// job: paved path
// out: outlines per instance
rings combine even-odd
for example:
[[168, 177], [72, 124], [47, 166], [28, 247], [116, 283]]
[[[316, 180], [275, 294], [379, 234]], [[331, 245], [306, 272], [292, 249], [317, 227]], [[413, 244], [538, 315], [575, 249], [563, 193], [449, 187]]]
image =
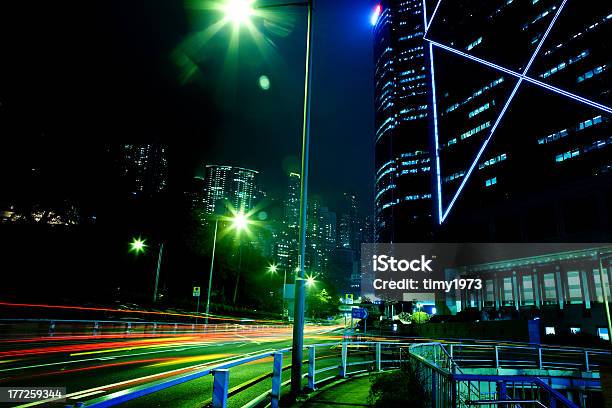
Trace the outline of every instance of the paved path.
[[370, 388], [370, 376], [364, 376], [340, 383], [336, 385], [330, 385], [329, 388], [324, 389], [305, 402], [297, 403], [292, 407], [299, 408], [339, 407], [337, 408], [365, 407], [369, 406], [367, 402]]

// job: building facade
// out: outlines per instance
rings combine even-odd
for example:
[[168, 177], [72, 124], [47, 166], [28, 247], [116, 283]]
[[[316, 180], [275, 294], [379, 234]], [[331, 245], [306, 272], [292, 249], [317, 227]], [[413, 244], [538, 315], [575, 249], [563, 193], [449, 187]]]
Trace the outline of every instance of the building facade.
[[168, 167], [167, 148], [165, 145], [153, 144], [126, 144], [119, 147], [119, 165], [121, 174], [128, 190], [135, 194], [152, 194], [162, 192], [166, 190], [168, 181]]
[[[603, 1], [586, 6], [575, 1], [551, 0], [464, 0], [433, 2], [390, 1], [382, 3], [374, 28], [375, 38], [377, 131], [376, 160], [377, 165], [376, 234], [377, 241], [397, 241], [397, 231], [414, 231], [401, 238], [410, 241], [420, 240], [424, 231], [432, 231], [437, 239], [494, 241], [609, 240], [612, 203], [612, 156], [610, 152], [610, 119], [611, 107], [609, 57], [612, 7]], [[399, 40], [416, 35], [413, 71], [425, 66], [423, 89], [431, 98], [422, 97], [424, 117], [413, 119], [409, 128], [401, 129], [401, 111], [391, 111], [401, 100], [403, 73], [408, 69], [396, 60], [409, 57], [397, 44], [407, 44], [414, 39]], [[385, 155], [389, 151], [399, 151], [397, 140], [408, 140], [428, 153], [430, 171], [422, 177], [430, 179], [425, 192], [416, 191], [419, 182], [409, 183], [416, 201], [423, 194], [432, 199], [429, 206], [410, 207], [401, 205], [405, 190], [399, 180], [403, 172], [397, 159], [409, 151]], [[422, 211], [428, 211], [432, 223], [416, 226], [405, 219], [422, 217]], [[396, 89], [394, 101], [384, 87]]]
[[219, 165], [206, 165], [204, 181], [204, 211], [206, 215], [211, 215], [215, 213], [215, 207], [218, 202], [226, 202], [230, 204], [235, 212], [246, 214], [253, 209], [254, 203], [256, 197], [257, 171], [238, 167]]
[[424, 240], [430, 236], [431, 226], [431, 171], [429, 139], [430, 113], [429, 109], [430, 85], [426, 46], [423, 40], [424, 26], [422, 1], [416, 0], [385, 0], [377, 8], [374, 24], [375, 96], [375, 168], [375, 217], [374, 224], [376, 240], [380, 242], [400, 242], [412, 239]]
[[486, 320], [509, 319], [522, 315], [541, 320], [545, 334], [556, 335], [564, 335], [581, 333], [594, 335], [607, 340], [609, 335], [606, 323], [603, 288], [605, 288], [607, 299], [611, 298], [610, 286], [611, 278], [610, 258], [612, 247], [595, 247], [568, 251], [547, 253], [543, 255], [509, 259], [475, 265], [462, 266], [451, 272], [452, 276], [460, 279], [479, 278], [483, 281], [482, 289], [465, 290], [443, 295], [446, 304], [440, 305], [440, 310], [447, 309], [454, 314], [462, 311], [474, 311], [485, 312]]

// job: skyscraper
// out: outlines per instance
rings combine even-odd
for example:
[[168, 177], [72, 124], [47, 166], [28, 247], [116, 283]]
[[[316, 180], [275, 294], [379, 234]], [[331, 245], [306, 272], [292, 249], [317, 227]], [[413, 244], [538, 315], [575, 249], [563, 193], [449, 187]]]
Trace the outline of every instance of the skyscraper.
[[[609, 237], [612, 202], [612, 166], [609, 130], [611, 107], [609, 62], [611, 6], [602, 2], [585, 5], [573, 0], [474, 0], [427, 2], [389, 0], [382, 3], [375, 24], [377, 136], [376, 237], [378, 241], [398, 240], [398, 230], [407, 232], [401, 240], [415, 240], [432, 230], [440, 238], [464, 240], [595, 240]], [[403, 128], [402, 112], [421, 106], [423, 110], [409, 118]], [[426, 153], [408, 159], [409, 147]], [[401, 183], [403, 172], [414, 175], [410, 183]], [[415, 224], [425, 212], [431, 223]], [[404, 72], [415, 70], [407, 76], [413, 80], [406, 82]]]
[[130, 192], [135, 193], [149, 194], [162, 192], [166, 190], [168, 175], [167, 146], [156, 144], [126, 144], [119, 147], [119, 163], [121, 174], [127, 187]]
[[229, 203], [236, 212], [248, 213], [253, 207], [256, 189], [257, 171], [238, 167], [219, 165], [206, 165], [206, 171], [204, 181], [204, 205], [205, 213], [209, 215], [215, 213], [215, 205], [221, 201], [225, 201]]
[[385, 0], [378, 7], [374, 17], [375, 99], [375, 164], [376, 168], [375, 201], [375, 236], [378, 241], [393, 242], [428, 238], [431, 230], [431, 168], [429, 148], [429, 112], [430, 84], [427, 60], [427, 48], [423, 40], [424, 26], [421, 0]]
[[431, 22], [426, 37], [432, 41], [438, 117], [438, 153], [435, 159], [439, 164], [439, 208], [437, 217], [443, 237], [461, 237], [477, 240], [595, 240], [610, 237], [610, 209], [612, 205], [612, 163], [610, 129], [611, 103], [609, 65], [612, 6], [604, 1], [586, 4], [573, 0], [499, 1], [442, 2]]
[[285, 202], [284, 218], [288, 226], [291, 228], [297, 229], [299, 226], [300, 200], [300, 175], [296, 173], [290, 173], [288, 179], [288, 186], [286, 204]]

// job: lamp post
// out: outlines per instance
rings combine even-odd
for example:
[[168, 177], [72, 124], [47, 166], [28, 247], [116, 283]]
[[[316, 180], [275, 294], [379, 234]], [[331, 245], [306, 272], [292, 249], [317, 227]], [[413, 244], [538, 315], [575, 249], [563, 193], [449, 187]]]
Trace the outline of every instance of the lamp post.
[[[281, 314], [284, 318], [285, 304], [285, 298], [286, 292], [285, 288], [286, 286], [287, 272], [285, 268], [283, 271], [283, 276], [282, 297], [282, 307]], [[271, 264], [268, 268], [268, 272], [271, 273], [276, 274], [278, 270], [278, 268], [276, 264]]]
[[247, 216], [242, 211], [237, 213], [236, 213], [232, 219], [232, 227], [235, 229], [238, 236], [238, 253], [238, 268], [234, 291], [233, 298], [233, 304], [235, 304], [237, 299], [238, 289], [242, 266], [242, 244], [240, 240], [240, 233], [248, 228], [249, 220]]
[[[612, 328], [610, 312], [609, 308], [608, 301], [607, 291], [604, 279], [603, 264], [604, 259], [609, 260], [607, 259], [612, 259], [612, 255], [607, 253], [604, 257], [600, 252], [598, 255], [600, 276], [601, 284], [603, 299], [603, 303], [606, 315], [607, 322], [608, 336], [608, 340], [612, 345]], [[608, 276], [606, 267], [606, 277]], [[609, 285], [609, 279], [605, 279], [608, 281], [608, 287]]]
[[215, 218], [215, 223], [213, 240], [213, 244], [211, 258], [208, 287], [207, 294], [206, 311], [205, 324], [207, 325], [209, 321], [210, 303], [211, 292], [212, 284], [212, 278], [213, 274], [216, 245], [219, 218], [217, 215]]
[[[153, 296], [153, 303], [157, 302], [158, 298], [158, 288], [160, 272], [162, 257], [163, 253], [164, 243], [162, 242], [159, 247], [155, 278]], [[138, 238], [134, 238], [130, 244], [130, 252], [133, 252], [137, 255], [145, 252], [147, 245], [146, 244], [146, 240], [140, 237]]]
[[306, 242], [307, 208], [309, 160], [311, 88], [312, 54], [312, 45], [313, 0], [275, 4], [253, 7], [254, 0], [228, 0], [224, 9], [227, 19], [239, 25], [247, 20], [253, 13], [253, 9], [268, 9], [295, 6], [307, 6], [307, 24], [305, 70], [303, 111], [301, 176], [300, 201], [299, 248], [299, 255], [298, 259], [299, 269], [295, 278], [295, 298], [292, 352], [291, 385], [291, 393], [295, 396], [301, 392], [301, 377], [303, 353], [304, 316], [305, 305], [304, 278], [305, 274], [304, 269]]
[[[211, 258], [208, 287], [207, 294], [206, 311], [205, 324], [208, 324], [210, 309], [210, 302], [212, 286], [212, 280], [213, 274], [217, 240], [219, 219], [221, 210], [215, 208], [215, 224], [213, 238], [213, 244]], [[241, 212], [235, 214], [230, 220], [234, 229], [235, 229], [239, 232], [243, 230], [247, 229], [249, 222], [248, 217]], [[236, 291], [234, 291], [234, 301], [235, 302]], [[237, 291], [238, 279], [235, 286]]]

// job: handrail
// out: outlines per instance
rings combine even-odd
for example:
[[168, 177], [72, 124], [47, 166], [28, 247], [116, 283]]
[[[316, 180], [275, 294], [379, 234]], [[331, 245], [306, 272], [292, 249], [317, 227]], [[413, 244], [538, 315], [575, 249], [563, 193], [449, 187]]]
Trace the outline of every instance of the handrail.
[[[486, 375], [464, 374], [453, 357], [440, 343], [370, 342], [347, 341], [342, 343], [334, 342], [319, 343], [304, 346], [309, 349], [308, 360], [309, 372], [305, 374], [311, 387], [333, 378], [343, 377], [370, 370], [348, 371], [348, 367], [360, 365], [373, 365], [375, 370], [383, 370], [382, 364], [387, 363], [386, 367], [396, 368], [403, 361], [400, 354], [400, 360], [383, 358], [381, 350], [396, 352], [408, 345], [408, 356], [422, 364], [440, 375], [440, 379], [454, 384], [461, 381], [500, 381], [532, 383], [544, 389], [548, 394], [569, 407], [574, 407], [569, 400], [540, 379], [532, 376]], [[225, 405], [215, 405], [215, 396], [220, 395], [225, 399], [267, 379], [272, 377], [273, 389], [259, 396], [262, 400], [271, 395], [273, 407], [277, 407], [281, 389], [273, 387], [282, 387], [282, 372], [291, 366], [282, 366], [282, 356], [290, 352], [291, 348], [256, 353], [210, 366], [200, 365], [186, 368], [196, 371], [181, 374], [115, 392], [89, 401], [78, 406], [101, 408], [113, 406], [209, 375], [215, 376], [213, 384], [213, 406], [220, 407]], [[229, 369], [244, 364], [263, 359], [274, 356], [274, 369], [270, 372], [258, 376], [229, 390]], [[316, 356], [316, 349], [326, 347], [332, 349], [341, 345], [340, 363], [325, 364], [318, 371], [315, 366]], [[442, 356], [452, 363], [450, 370], [418, 353], [426, 347], [442, 348]], [[366, 358], [362, 361], [349, 361], [349, 349], [356, 345], [360, 350], [364, 347], [375, 353], [375, 359]], [[339, 369], [338, 374], [316, 381], [315, 375]], [[324, 355], [320, 359], [338, 358], [336, 353]], [[218, 390], [218, 384], [225, 384], [225, 389]], [[366, 355], [368, 353], [352, 353], [351, 356]], [[459, 368], [460, 373], [453, 373], [453, 367]], [[435, 387], [435, 382], [431, 382], [430, 386]], [[593, 385], [598, 381], [592, 379]]]

